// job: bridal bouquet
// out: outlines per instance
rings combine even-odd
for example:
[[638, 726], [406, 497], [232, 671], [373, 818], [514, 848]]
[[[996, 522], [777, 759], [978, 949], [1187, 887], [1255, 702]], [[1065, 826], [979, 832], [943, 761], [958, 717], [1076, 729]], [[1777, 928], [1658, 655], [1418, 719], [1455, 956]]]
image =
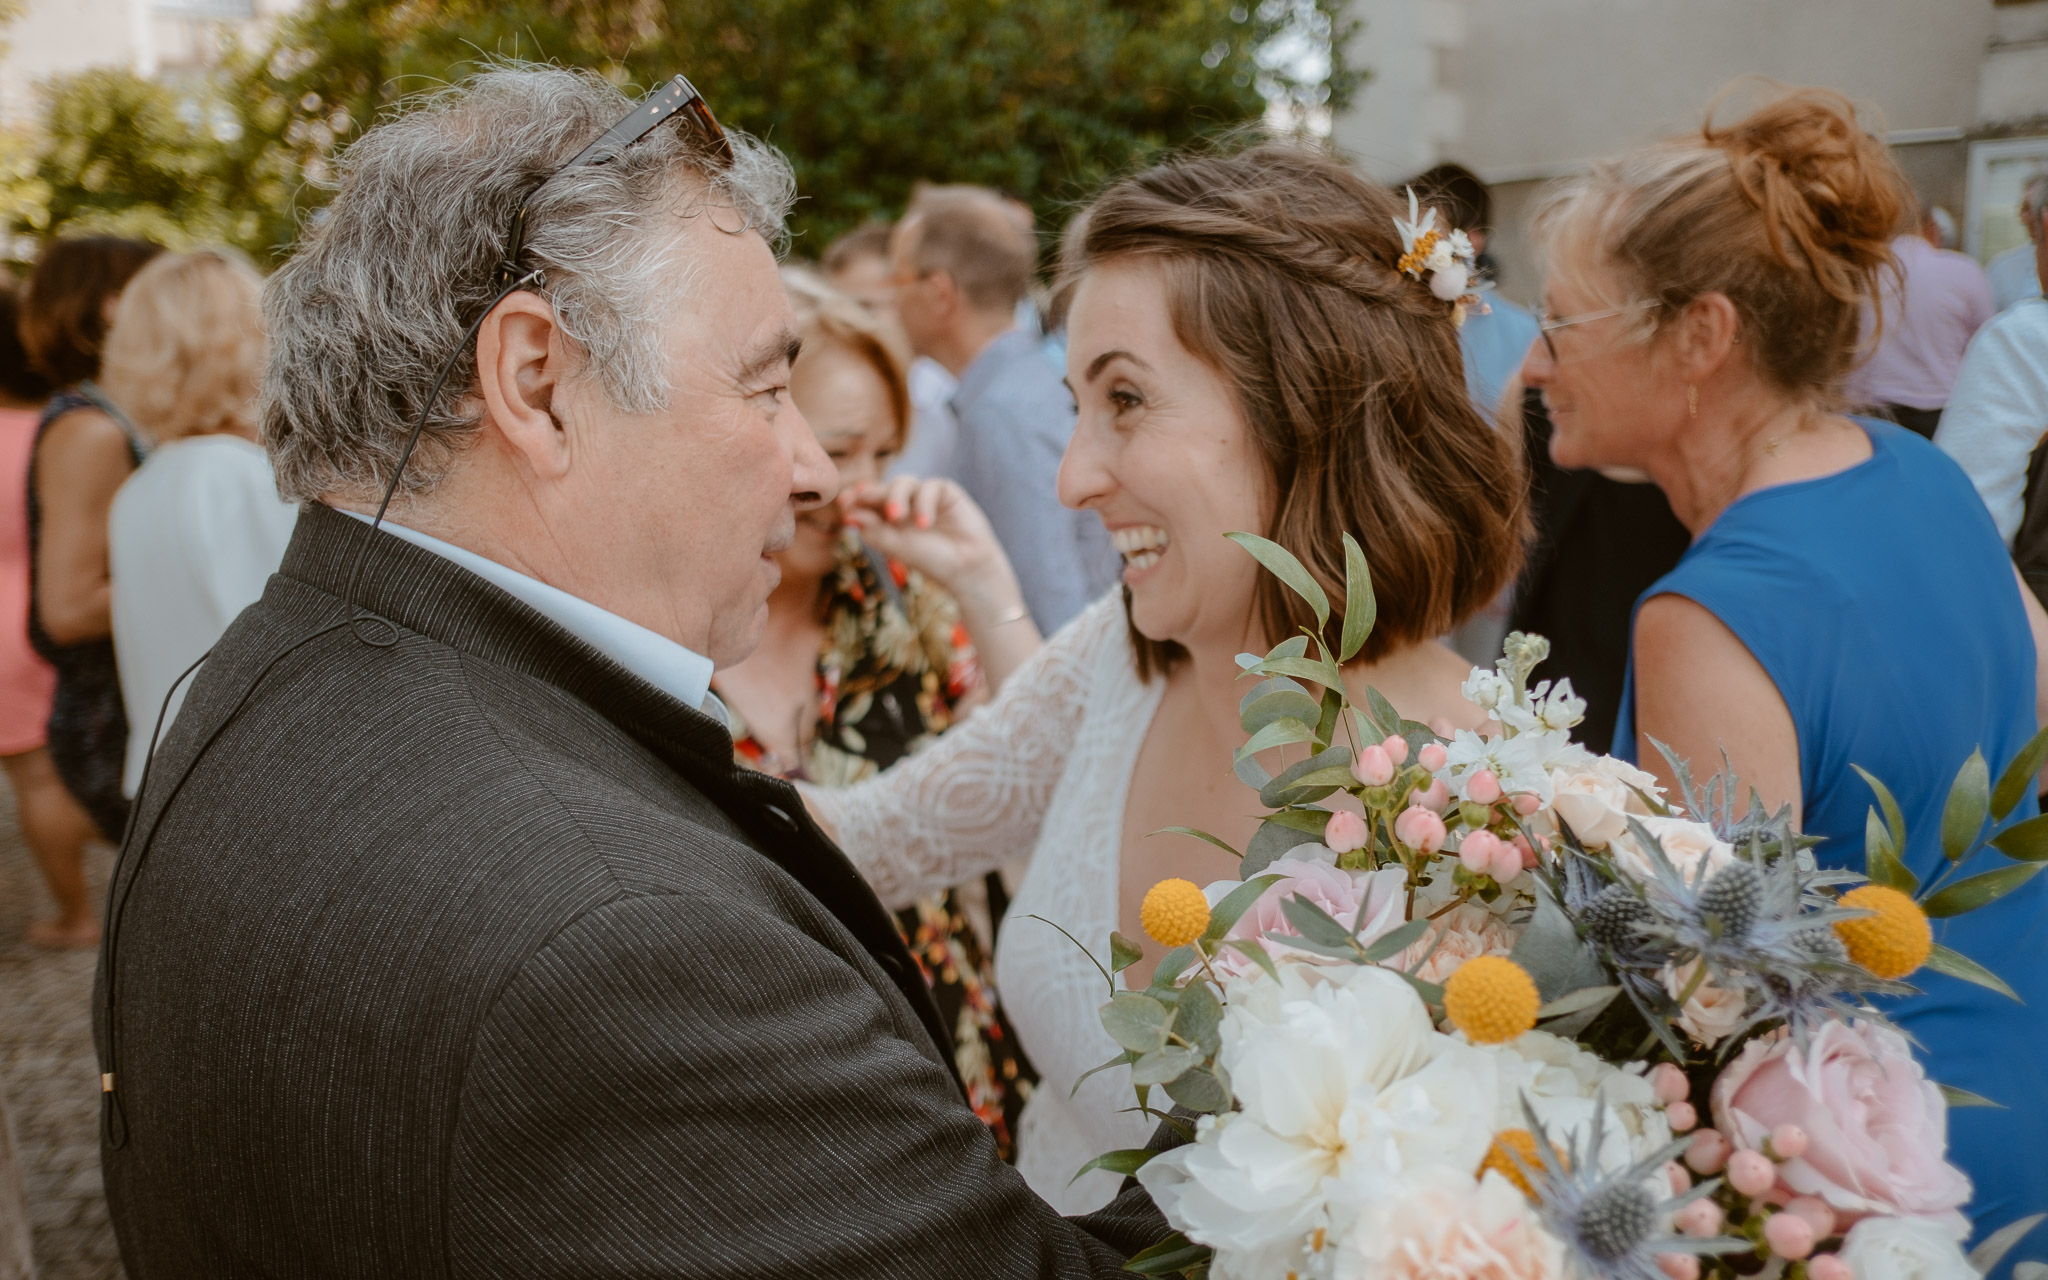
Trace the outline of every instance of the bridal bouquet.
[[[1347, 601], [1338, 653], [1308, 631], [1239, 663], [1256, 682], [1244, 696], [1237, 770], [1271, 812], [1241, 856], [1241, 879], [1207, 886], [1167, 879], [1143, 900], [1143, 930], [1167, 950], [1146, 990], [1119, 989], [1141, 946], [1115, 933], [1102, 1024], [1124, 1051], [1097, 1070], [1128, 1067], [1139, 1105], [1192, 1139], [1170, 1151], [1112, 1151], [1085, 1166], [1136, 1174], [1178, 1233], [1130, 1261], [1131, 1271], [1236, 1280], [1552, 1280], [1698, 1280], [1703, 1275], [1825, 1280], [1972, 1277], [2039, 1220], [2015, 1224], [1963, 1257], [1968, 1180], [1945, 1160], [1946, 1107], [1986, 1102], [1927, 1080], [1902, 1034], [1868, 1004], [1923, 967], [2011, 993], [1991, 972], [1933, 942], [1929, 920], [1986, 905], [2037, 872], [2048, 855], [2048, 816], [2001, 829], [1988, 842], [2016, 861], [1986, 874], [1920, 886], [1899, 858], [1906, 837], [1897, 803], [1875, 778], [1864, 875], [1819, 870], [1785, 813], [1737, 806], [1728, 775], [1700, 784], [1674, 759], [1682, 795], [1666, 796], [1650, 774], [1569, 740], [1585, 706], [1566, 682], [1530, 682], [1548, 642], [1515, 633], [1495, 671], [1475, 670], [1463, 690], [1497, 728], [1442, 737], [1369, 692], [1363, 708], [1348, 704], [1337, 665], [1361, 649], [1375, 613], [1364, 556], [1347, 536]], [[2047, 730], [1992, 782], [1981, 754], [1965, 763], [1948, 799], [1940, 835], [1953, 872], [2019, 803], [2048, 754]], [[1277, 543], [1233, 535], [1328, 622], [1325, 592]], [[1308, 757], [1268, 777], [1258, 754], [1297, 743]], [[1157, 1091], [1185, 1110], [1172, 1116], [1154, 1106]]]

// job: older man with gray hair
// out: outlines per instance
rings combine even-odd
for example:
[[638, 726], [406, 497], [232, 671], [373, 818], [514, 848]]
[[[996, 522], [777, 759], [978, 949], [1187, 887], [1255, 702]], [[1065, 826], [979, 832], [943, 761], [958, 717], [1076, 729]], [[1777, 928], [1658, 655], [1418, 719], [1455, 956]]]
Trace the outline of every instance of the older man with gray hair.
[[97, 1006], [108, 1199], [131, 1276], [1107, 1277], [1166, 1228], [1137, 1190], [1091, 1220], [1065, 1221], [1026, 1189], [963, 1100], [942, 1023], [890, 918], [783, 782], [738, 770], [708, 677], [752, 648], [796, 512], [832, 499], [835, 475], [786, 391], [795, 342], [773, 251], [793, 184], [778, 154], [723, 130], [680, 77], [636, 108], [600, 79], [559, 69], [499, 67], [373, 130], [348, 151], [330, 213], [269, 286], [264, 431], [284, 492], [306, 504], [283, 568], [208, 659], [145, 779], [115, 882]]

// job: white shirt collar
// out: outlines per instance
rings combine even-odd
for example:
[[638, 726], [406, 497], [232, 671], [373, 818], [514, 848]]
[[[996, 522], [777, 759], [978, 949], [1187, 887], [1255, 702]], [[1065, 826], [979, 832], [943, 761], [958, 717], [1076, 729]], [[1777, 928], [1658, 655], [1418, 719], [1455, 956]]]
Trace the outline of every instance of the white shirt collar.
[[[378, 528], [456, 564], [506, 592], [611, 659], [642, 680], [729, 727], [726, 708], [709, 690], [714, 668], [712, 660], [646, 628], [559, 589], [461, 547], [385, 519]], [[372, 518], [354, 511], [344, 512], [367, 524]]]

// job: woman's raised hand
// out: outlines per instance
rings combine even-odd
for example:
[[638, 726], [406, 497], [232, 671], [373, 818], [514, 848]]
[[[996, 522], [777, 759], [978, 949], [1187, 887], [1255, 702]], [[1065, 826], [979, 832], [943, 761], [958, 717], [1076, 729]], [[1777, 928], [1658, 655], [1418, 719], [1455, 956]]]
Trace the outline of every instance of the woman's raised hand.
[[840, 493], [839, 500], [847, 523], [856, 527], [869, 547], [917, 571], [958, 598], [996, 594], [1018, 597], [1014, 575], [986, 517], [963, 489], [952, 480], [896, 477], [881, 483], [866, 483]]

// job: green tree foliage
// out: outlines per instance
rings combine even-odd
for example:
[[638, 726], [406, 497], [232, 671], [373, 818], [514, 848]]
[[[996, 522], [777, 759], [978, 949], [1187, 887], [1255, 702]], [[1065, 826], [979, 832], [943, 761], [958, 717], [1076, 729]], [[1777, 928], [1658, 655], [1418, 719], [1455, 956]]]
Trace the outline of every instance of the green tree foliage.
[[280, 29], [273, 47], [234, 58], [213, 82], [172, 89], [101, 71], [53, 84], [48, 126], [30, 167], [0, 146], [0, 216], [37, 237], [72, 227], [116, 228], [172, 241], [221, 237], [267, 259], [287, 248], [301, 220], [324, 202], [334, 153], [402, 98], [460, 80], [492, 58], [531, 58], [593, 68], [632, 93], [682, 71], [698, 86], [723, 121], [774, 142], [795, 161], [803, 200], [797, 212], [798, 252], [812, 252], [853, 224], [898, 212], [917, 180], [986, 183], [1029, 199], [1049, 226], [1104, 179], [1168, 149], [1260, 119], [1271, 97], [1301, 105], [1340, 105], [1356, 78], [1339, 64], [1325, 76], [1260, 58], [1277, 34], [1329, 34], [1339, 0], [640, 0], [312, 0]]

